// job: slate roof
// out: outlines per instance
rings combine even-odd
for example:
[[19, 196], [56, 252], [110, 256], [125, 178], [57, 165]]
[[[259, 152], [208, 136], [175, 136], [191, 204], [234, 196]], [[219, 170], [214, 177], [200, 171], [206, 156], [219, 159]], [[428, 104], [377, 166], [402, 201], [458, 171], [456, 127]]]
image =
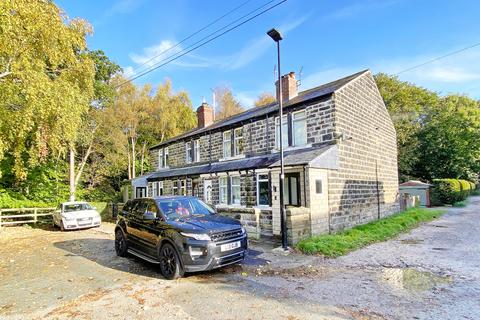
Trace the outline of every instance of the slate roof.
[[[273, 153], [261, 156], [246, 158], [235, 160], [223, 161], [195, 166], [161, 170], [154, 173], [147, 177], [147, 181], [154, 181], [166, 178], [173, 177], [189, 176], [203, 174], [244, 170], [249, 170], [263, 168], [271, 168], [280, 166], [280, 153]], [[327, 145], [329, 146], [317, 147], [313, 147], [304, 149], [292, 150], [284, 152], [284, 166], [307, 165], [336, 146], [334, 145]]]
[[[166, 145], [175, 141], [224, 127], [226, 127], [252, 119], [267, 115], [278, 111], [278, 105], [276, 102], [262, 107], [255, 107], [239, 114], [235, 115], [214, 123], [208, 127], [198, 128], [189, 131], [151, 147], [150, 149], [154, 149], [163, 145]], [[330, 95], [343, 86], [354, 79], [368, 71], [367, 69], [343, 78], [298, 93], [298, 96], [290, 100], [284, 104], [284, 109], [289, 107], [315, 99]]]

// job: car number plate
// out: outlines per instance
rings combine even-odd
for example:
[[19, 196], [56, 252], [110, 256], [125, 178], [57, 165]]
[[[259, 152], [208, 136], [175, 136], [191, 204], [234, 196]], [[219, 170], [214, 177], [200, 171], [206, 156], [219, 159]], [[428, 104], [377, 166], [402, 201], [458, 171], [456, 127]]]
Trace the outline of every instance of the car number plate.
[[240, 247], [240, 241], [236, 241], [238, 242], [233, 242], [221, 245], [221, 252], [229, 251]]

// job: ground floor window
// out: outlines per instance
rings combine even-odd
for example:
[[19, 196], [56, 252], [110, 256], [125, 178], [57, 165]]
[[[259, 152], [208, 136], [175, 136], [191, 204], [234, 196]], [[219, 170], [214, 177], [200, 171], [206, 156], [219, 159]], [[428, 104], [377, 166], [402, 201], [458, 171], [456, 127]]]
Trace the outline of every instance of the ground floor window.
[[158, 184], [158, 195], [161, 196], [162, 196], [164, 192], [163, 189], [163, 181], [159, 181]]
[[300, 173], [285, 173], [284, 188], [284, 204], [294, 206], [301, 206], [300, 193]]
[[172, 183], [172, 195], [178, 195], [178, 182], [177, 180], [173, 180]]
[[222, 204], [228, 204], [228, 177], [220, 177], [219, 180], [219, 203]]
[[269, 178], [268, 174], [258, 174], [257, 177], [257, 205], [262, 206], [266, 206], [270, 205], [270, 201], [269, 182]]
[[142, 198], [147, 196], [147, 188], [145, 187], [137, 187], [136, 190], [136, 198]]
[[231, 196], [232, 194], [231, 200], [231, 204], [240, 205], [241, 203], [241, 187], [240, 176], [235, 176], [231, 177]]

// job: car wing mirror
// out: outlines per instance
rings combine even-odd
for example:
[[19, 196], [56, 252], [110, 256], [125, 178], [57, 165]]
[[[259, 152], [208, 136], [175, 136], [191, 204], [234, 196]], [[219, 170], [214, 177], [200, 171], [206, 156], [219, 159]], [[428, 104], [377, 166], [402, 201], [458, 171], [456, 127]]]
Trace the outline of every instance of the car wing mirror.
[[146, 211], [143, 216], [144, 220], [156, 220], [157, 218], [157, 216], [155, 212], [151, 211]]

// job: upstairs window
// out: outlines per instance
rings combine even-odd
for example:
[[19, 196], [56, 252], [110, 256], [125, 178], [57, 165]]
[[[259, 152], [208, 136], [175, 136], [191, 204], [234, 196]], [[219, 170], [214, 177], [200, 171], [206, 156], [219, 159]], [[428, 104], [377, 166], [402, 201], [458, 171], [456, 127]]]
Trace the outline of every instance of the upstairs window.
[[292, 118], [292, 122], [293, 132], [292, 136], [293, 140], [292, 142], [293, 146], [302, 146], [307, 144], [306, 121], [306, 114], [305, 110], [304, 110], [297, 112], [293, 113]]
[[186, 155], [186, 163], [190, 163], [193, 162], [192, 155], [192, 144], [191, 142], [187, 142], [185, 145]]
[[195, 162], [199, 162], [200, 160], [200, 140], [198, 139], [196, 140], [194, 140], [193, 149], [193, 161]]
[[[282, 139], [283, 147], [287, 147], [289, 145], [288, 140], [288, 117], [287, 115], [283, 115], [282, 120]], [[280, 134], [280, 130], [279, 117], [276, 117], [275, 122], [275, 137], [276, 149], [280, 148], [280, 139], [279, 141]]]
[[227, 131], [223, 132], [223, 157], [226, 158], [231, 157], [232, 155], [232, 133], [230, 129], [229, 131]]
[[241, 128], [236, 128], [234, 131], [234, 156], [241, 155], [244, 153], [244, 144], [243, 127], [239, 127]]
[[168, 167], [168, 148], [161, 148], [163, 149], [159, 149], [159, 159], [158, 163], [159, 163], [158, 167], [159, 169]]

